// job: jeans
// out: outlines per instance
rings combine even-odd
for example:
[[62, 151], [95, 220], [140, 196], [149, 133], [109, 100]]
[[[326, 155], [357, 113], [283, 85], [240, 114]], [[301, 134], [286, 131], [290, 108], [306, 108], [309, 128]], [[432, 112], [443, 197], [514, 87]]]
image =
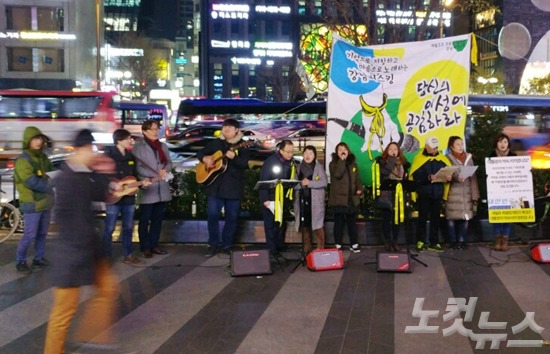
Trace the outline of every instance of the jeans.
[[24, 220], [24, 233], [18, 244], [16, 255], [16, 263], [26, 262], [27, 250], [33, 240], [34, 240], [35, 260], [39, 260], [44, 259], [46, 238], [49, 229], [51, 210], [39, 211], [41, 212], [27, 213], [23, 214]]
[[114, 231], [119, 213], [121, 214], [122, 220], [122, 228], [121, 233], [124, 252], [124, 256], [128, 256], [132, 254], [132, 237], [134, 225], [134, 220], [133, 220], [135, 208], [134, 204], [108, 204], [106, 207], [106, 212], [104, 232], [103, 234], [104, 250], [107, 257], [112, 257], [112, 235]]
[[511, 224], [509, 223], [497, 223], [493, 224], [493, 235], [498, 236], [502, 236], [509, 237], [510, 232], [511, 228]]
[[334, 213], [334, 235], [335, 243], [342, 245], [343, 234], [344, 224], [347, 224], [347, 228], [350, 244], [352, 246], [358, 243], [357, 238], [356, 215], [355, 211], [354, 213]]
[[468, 220], [448, 220], [448, 224], [449, 242], [453, 243], [457, 242], [461, 243], [465, 242], [467, 233], [468, 225]]
[[159, 241], [166, 202], [159, 202], [151, 204], [140, 204], [140, 215], [138, 227], [138, 231], [141, 251], [151, 251], [158, 247], [158, 243]]
[[424, 242], [426, 235], [426, 225], [428, 220], [430, 221], [429, 238], [429, 244], [434, 245], [439, 244], [439, 236], [438, 232], [440, 219], [441, 200], [443, 199], [439, 198], [423, 197], [419, 196], [417, 200], [418, 212], [418, 222], [416, 235], [418, 241]]
[[229, 249], [232, 245], [233, 241], [233, 237], [237, 228], [237, 221], [240, 204], [240, 199], [234, 199], [220, 198], [212, 196], [208, 196], [208, 206], [207, 210], [209, 238], [208, 243], [210, 247], [215, 247], [220, 243], [219, 228], [219, 221], [222, 207], [224, 207], [225, 213], [225, 222], [222, 234], [221, 244], [223, 249]]

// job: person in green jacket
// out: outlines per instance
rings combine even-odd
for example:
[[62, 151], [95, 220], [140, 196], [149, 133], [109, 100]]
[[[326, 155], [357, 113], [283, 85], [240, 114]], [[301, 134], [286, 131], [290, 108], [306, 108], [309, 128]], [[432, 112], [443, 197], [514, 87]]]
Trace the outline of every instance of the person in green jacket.
[[53, 189], [47, 172], [53, 171], [53, 165], [43, 150], [47, 138], [38, 128], [30, 126], [25, 129], [23, 137], [23, 152], [17, 159], [15, 165], [15, 185], [19, 194], [20, 209], [24, 217], [24, 233], [18, 244], [16, 255], [16, 271], [29, 275], [33, 271], [26, 262], [27, 250], [34, 239], [35, 256], [32, 264], [32, 268], [42, 268], [48, 265], [48, 261], [44, 258], [46, 238], [49, 227], [51, 210], [54, 204]]

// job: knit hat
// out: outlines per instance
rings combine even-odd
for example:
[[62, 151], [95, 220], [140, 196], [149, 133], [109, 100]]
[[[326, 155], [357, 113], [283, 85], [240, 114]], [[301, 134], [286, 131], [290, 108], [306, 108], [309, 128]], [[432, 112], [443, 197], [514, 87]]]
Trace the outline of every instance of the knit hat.
[[76, 147], [80, 147], [91, 144], [95, 140], [93, 136], [91, 131], [88, 129], [81, 129], [76, 135], [74, 139], [73, 145]]

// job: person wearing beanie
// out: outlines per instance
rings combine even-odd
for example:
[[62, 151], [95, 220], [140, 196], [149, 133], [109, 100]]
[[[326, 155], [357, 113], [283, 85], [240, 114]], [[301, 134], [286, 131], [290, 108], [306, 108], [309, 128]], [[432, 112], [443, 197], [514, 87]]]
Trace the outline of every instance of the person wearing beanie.
[[[16, 159], [14, 173], [15, 185], [19, 195], [20, 208], [24, 218], [24, 233], [18, 244], [16, 255], [16, 271], [27, 275], [32, 272], [32, 268], [45, 268], [49, 263], [45, 257], [46, 236], [49, 228], [51, 211], [54, 204], [54, 198], [51, 180], [46, 173], [53, 170], [53, 165], [43, 150], [46, 138], [38, 128], [30, 126], [25, 129], [23, 137], [23, 153]], [[34, 240], [34, 258], [30, 267], [26, 260], [28, 247]]]
[[[244, 193], [244, 172], [247, 167], [250, 155], [248, 149], [239, 147], [243, 142], [243, 134], [240, 130], [238, 121], [232, 118], [224, 120], [220, 137], [210, 142], [201, 150], [197, 154], [197, 158], [204, 164], [207, 169], [213, 167], [215, 160], [212, 155], [220, 151], [227, 166], [226, 170], [204, 188], [208, 197], [207, 215], [209, 235], [207, 257], [211, 257], [220, 251], [228, 254], [232, 246], [234, 236], [237, 226], [237, 221], [241, 199]], [[221, 237], [219, 231], [219, 223], [222, 207], [225, 212], [225, 222]]]

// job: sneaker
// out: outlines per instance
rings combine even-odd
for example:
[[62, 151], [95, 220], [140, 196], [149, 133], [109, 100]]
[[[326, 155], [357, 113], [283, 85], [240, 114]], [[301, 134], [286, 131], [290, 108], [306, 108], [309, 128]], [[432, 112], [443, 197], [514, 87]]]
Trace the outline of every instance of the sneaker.
[[40, 259], [34, 259], [32, 263], [32, 267], [41, 269], [46, 267], [50, 265], [49, 261], [48, 261], [44, 258]]
[[416, 248], [417, 252], [422, 252], [426, 247], [425, 243], [420, 241], [418, 241], [417, 244]]
[[453, 250], [460, 249], [460, 248], [459, 244], [455, 243], [451, 243], [448, 248], [451, 250]]
[[458, 244], [458, 249], [462, 250], [466, 250], [468, 247], [466, 243], [464, 242], [462, 242]]
[[355, 244], [350, 247], [350, 251], [352, 251], [354, 253], [359, 253], [361, 252], [360, 248], [358, 244]]
[[152, 258], [153, 256], [150, 250], [146, 250], [144, 251], [143, 252], [143, 257], [146, 258]]
[[340, 244], [335, 244], [335, 248], [339, 250], [343, 249], [342, 248], [342, 245]]
[[440, 244], [435, 244], [437, 245], [429, 245], [428, 248], [429, 251], [438, 252], [444, 252], [444, 250], [441, 246]]
[[206, 258], [210, 258], [216, 255], [217, 253], [217, 249], [216, 247], [208, 246], [208, 249], [206, 254], [205, 255]]
[[143, 262], [143, 261], [136, 257], [131, 254], [123, 258], [123, 263], [131, 265], [135, 265], [142, 264]]
[[16, 266], [16, 270], [21, 273], [25, 275], [30, 275], [32, 272], [32, 270], [28, 265], [26, 261], [25, 262], [17, 263]]

